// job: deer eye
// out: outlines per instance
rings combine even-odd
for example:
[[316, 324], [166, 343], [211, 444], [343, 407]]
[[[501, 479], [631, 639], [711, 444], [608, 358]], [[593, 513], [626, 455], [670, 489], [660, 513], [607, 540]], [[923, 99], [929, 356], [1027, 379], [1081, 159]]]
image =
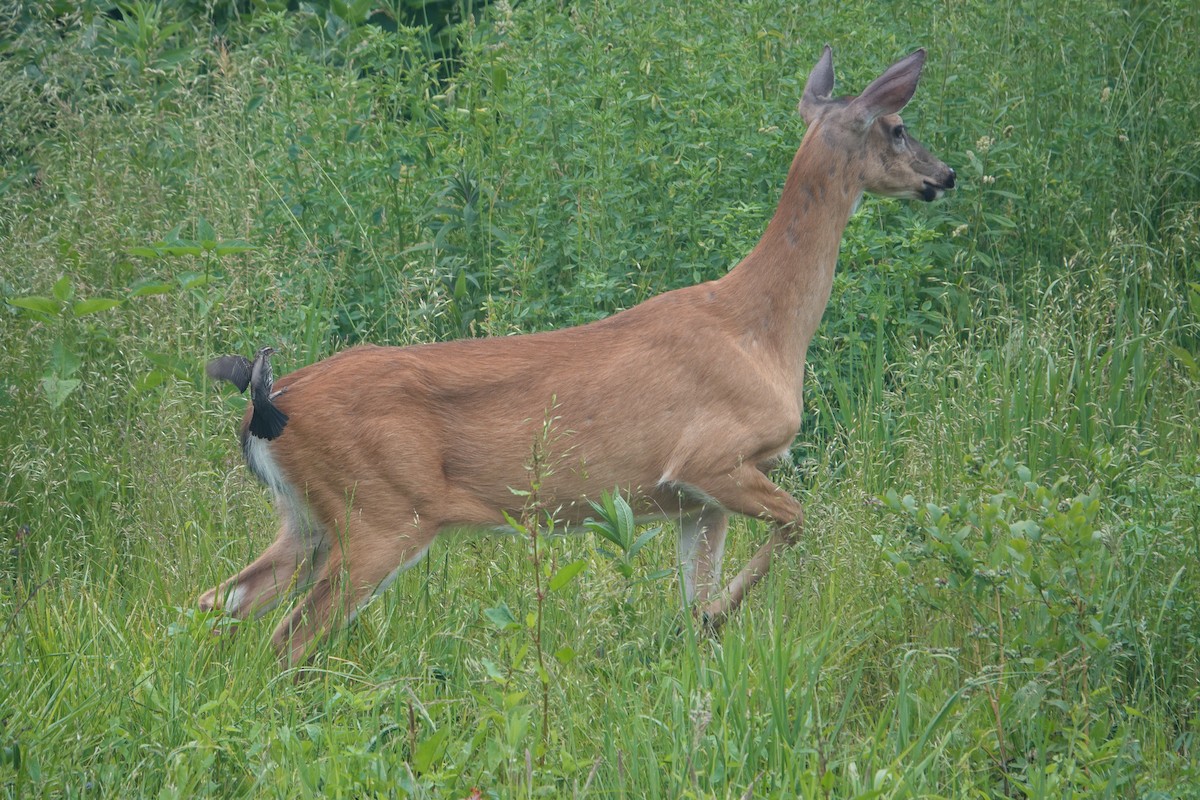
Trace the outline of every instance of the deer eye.
[[892, 132], [893, 138], [896, 143], [902, 143], [905, 138], [905, 129], [903, 125], [898, 125], [893, 128]]

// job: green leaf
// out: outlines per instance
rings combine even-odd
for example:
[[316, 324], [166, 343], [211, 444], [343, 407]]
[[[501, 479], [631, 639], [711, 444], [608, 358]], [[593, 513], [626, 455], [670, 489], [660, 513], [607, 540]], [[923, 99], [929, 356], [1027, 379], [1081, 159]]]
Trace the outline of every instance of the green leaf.
[[548, 587], [551, 592], [557, 591], [565, 586], [573, 580], [586, 566], [586, 562], [581, 559], [564, 566], [557, 571], [553, 577], [549, 580]]
[[201, 287], [210, 282], [211, 277], [203, 273], [186, 272], [178, 276], [181, 288], [185, 290]]
[[418, 745], [413, 755], [411, 765], [417, 774], [428, 772], [441, 759], [445, 752], [448, 744], [450, 727], [444, 726]]
[[63, 302], [69, 301], [73, 295], [73, 288], [69, 276], [64, 275], [55, 283], [52, 289], [54, 297]]
[[154, 365], [167, 374], [169, 374], [181, 380], [189, 380], [191, 368], [189, 364], [181, 359], [170, 355], [150, 352], [146, 354], [146, 358]]
[[19, 744], [15, 742], [10, 745], [7, 745], [0, 749], [0, 765], [11, 766], [14, 770], [18, 770], [21, 765], [21, 752]]
[[149, 258], [157, 258], [161, 256], [160, 250], [152, 247], [136, 246], [127, 249], [127, 253], [134, 256]]
[[566, 665], [575, 658], [577, 654], [575, 650], [568, 646], [563, 646], [554, 652], [555, 659], [559, 661], [560, 664]]
[[144, 279], [136, 282], [131, 289], [129, 294], [129, 298], [169, 293], [175, 290], [173, 286], [167, 283], [154, 279]]
[[618, 530], [622, 537], [628, 542], [635, 528], [634, 516], [631, 507], [625, 499], [620, 493], [614, 492], [614, 505], [617, 512], [619, 525]]
[[484, 610], [484, 616], [497, 628], [501, 630], [506, 630], [519, 629], [521, 626], [506, 603], [502, 602], [498, 606]]
[[52, 346], [49, 364], [49, 373], [63, 378], [69, 377], [79, 370], [81, 363], [79, 356], [69, 349], [62, 340], [56, 340]]
[[626, 557], [632, 559], [636, 554], [643, 547], [663, 530], [662, 526], [658, 526], [647, 530], [640, 535], [629, 549]]
[[1037, 522], [1032, 520], [1020, 520], [1010, 524], [1009, 529], [1011, 533], [1035, 542], [1039, 541], [1041, 530]]
[[91, 314], [108, 310], [120, 305], [121, 300], [108, 298], [87, 298], [76, 303], [72, 306], [72, 310], [76, 317], [82, 317]]
[[170, 244], [162, 243], [157, 246], [160, 253], [165, 255], [180, 256], [188, 255], [197, 256], [203, 253], [203, 249], [199, 244], [179, 242]]
[[15, 307], [34, 312], [37, 317], [52, 317], [58, 314], [61, 307], [60, 303], [56, 300], [49, 298], [36, 296], [7, 298], [5, 302]]
[[1185, 349], [1177, 345], [1168, 345], [1167, 348], [1177, 361], [1185, 367], [1190, 378], [1194, 381], [1200, 381], [1200, 365], [1192, 354]]
[[63, 378], [53, 375], [42, 377], [42, 387], [52, 407], [56, 409], [62, 406], [71, 393], [80, 386], [81, 381], [77, 379]]
[[141, 377], [136, 381], [133, 386], [134, 391], [141, 393], [153, 390], [163, 383], [167, 376], [167, 373], [159, 369], [154, 369]]
[[256, 250], [256, 247], [247, 242], [239, 240], [228, 240], [217, 243], [215, 249], [216, 256], [223, 256]]
[[[215, 247], [216, 241], [216, 235], [215, 231], [209, 222], [203, 217], [199, 217], [196, 226], [196, 239], [203, 243], [212, 242], [213, 247]], [[213, 249], [210, 247], [205, 247], [205, 249]]]
[[619, 547], [623, 553], [625, 549], [625, 543], [606, 522], [587, 519], [584, 524], [587, 529]]
[[506, 683], [508, 679], [503, 672], [492, 660], [486, 658], [481, 660], [483, 666], [489, 677], [497, 682], [502, 684]]

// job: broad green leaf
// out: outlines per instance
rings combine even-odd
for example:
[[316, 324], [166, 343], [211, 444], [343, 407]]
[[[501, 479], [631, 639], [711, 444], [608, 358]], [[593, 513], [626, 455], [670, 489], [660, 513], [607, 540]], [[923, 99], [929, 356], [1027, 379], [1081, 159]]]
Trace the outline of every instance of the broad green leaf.
[[181, 380], [185, 380], [189, 379], [190, 371], [190, 365], [181, 359], [174, 356], [150, 352], [146, 354], [147, 360], [166, 373], [173, 375]]
[[554, 652], [554, 658], [560, 662], [558, 663], [565, 665], [574, 659], [577, 655], [575, 650], [568, 646], [563, 646]]
[[175, 289], [172, 285], [155, 279], [146, 279], [138, 281], [134, 284], [129, 294], [129, 298], [170, 293]]
[[149, 258], [158, 258], [161, 254], [159, 250], [152, 247], [136, 246], [127, 249], [127, 253], [134, 256]]
[[52, 289], [54, 297], [63, 302], [69, 301], [73, 295], [73, 288], [69, 276], [64, 275], [55, 283]]
[[498, 606], [484, 610], [484, 616], [497, 628], [502, 630], [519, 629], [521, 626], [506, 603], [501, 602]]
[[506, 683], [508, 679], [501, 669], [491, 660], [484, 658], [481, 662], [490, 678], [501, 684]]
[[634, 516], [631, 507], [625, 499], [620, 493], [614, 492], [614, 504], [619, 516], [619, 531], [622, 537], [627, 541], [632, 534], [635, 528]]
[[650, 541], [662, 531], [662, 526], [657, 526], [647, 530], [640, 535], [629, 548], [627, 555], [628, 558], [632, 558]]
[[418, 745], [413, 755], [411, 764], [415, 772], [419, 774], [427, 772], [441, 759], [445, 752], [448, 743], [450, 730], [449, 726], [444, 726]]
[[80, 317], [108, 310], [120, 305], [121, 300], [108, 298], [87, 298], [76, 303], [72, 306], [72, 310], [76, 317]]
[[52, 346], [49, 364], [50, 372], [59, 377], [69, 377], [75, 373], [81, 365], [81, 361], [78, 355], [68, 348], [62, 340], [56, 340]]
[[215, 247], [216, 235], [215, 231], [209, 222], [203, 217], [199, 217], [196, 226], [196, 239], [202, 242], [211, 241]]
[[587, 519], [584, 524], [587, 529], [609, 541], [624, 551], [625, 547], [625, 543], [606, 522]]
[[134, 391], [141, 393], [153, 390], [163, 383], [168, 374], [161, 369], [154, 369], [142, 376], [134, 383], [133, 387]]
[[1175, 345], [1168, 345], [1167, 348], [1177, 361], [1185, 367], [1192, 380], [1200, 380], [1200, 365], [1192, 354], [1182, 347]]
[[77, 379], [66, 378], [50, 375], [43, 378], [41, 383], [44, 391], [52, 407], [56, 409], [60, 407], [74, 390], [78, 388], [81, 382]]
[[0, 765], [10, 766], [15, 770], [19, 769], [21, 765], [21, 752], [19, 743], [14, 742], [10, 745], [7, 745], [0, 749]]
[[188, 272], [181, 274], [178, 278], [181, 288], [185, 290], [204, 286], [211, 281], [210, 276], [203, 273]]
[[36, 296], [7, 298], [6, 302], [10, 305], [34, 312], [38, 315], [51, 317], [58, 314], [61, 307], [60, 303], [56, 300], [49, 298]]
[[226, 241], [218, 242], [215, 248], [215, 253], [219, 256], [223, 256], [256, 250], [256, 247], [247, 242], [239, 240], [228, 240]]
[[586, 566], [586, 562], [581, 559], [561, 567], [549, 581], [548, 587], [551, 592], [557, 591], [565, 586], [573, 580]]
[[158, 245], [158, 249], [162, 254], [176, 256], [190, 255], [195, 256], [203, 253], [203, 249], [199, 244], [179, 242], [170, 244], [164, 243]]

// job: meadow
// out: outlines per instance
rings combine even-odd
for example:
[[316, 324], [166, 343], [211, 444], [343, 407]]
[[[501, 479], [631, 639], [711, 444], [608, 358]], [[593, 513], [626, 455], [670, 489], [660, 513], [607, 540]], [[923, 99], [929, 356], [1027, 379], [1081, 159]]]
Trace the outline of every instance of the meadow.
[[[0, 713], [0, 795], [7, 797], [1180, 798], [1200, 795], [1200, 72], [1194, 66], [1200, 6], [1188, 0], [812, 3], [627, 0], [495, 3], [238, 0], [59, 0], [0, 8]], [[276, 530], [270, 498], [243, 467], [236, 434], [245, 400], [203, 377], [207, 358], [275, 345], [279, 375], [361, 342], [403, 344], [534, 331], [592, 321], [665, 290], [721, 276], [751, 250], [770, 217], [804, 127], [795, 104], [824, 43], [833, 45], [840, 91], [856, 92], [891, 62], [922, 45], [930, 56], [905, 124], [959, 175], [958, 190], [934, 205], [867, 198], [847, 229], [830, 304], [809, 358], [803, 427], [790, 457], [772, 477], [805, 503], [807, 531], [717, 637], [703, 636], [682, 602], [672, 525], [633, 530], [614, 501], [584, 536], [446, 537], [304, 668], [281, 671], [268, 639], [286, 607], [237, 626], [194, 600], [256, 556]], [[765, 524], [739, 519], [729, 533], [728, 574], [768, 536]]]

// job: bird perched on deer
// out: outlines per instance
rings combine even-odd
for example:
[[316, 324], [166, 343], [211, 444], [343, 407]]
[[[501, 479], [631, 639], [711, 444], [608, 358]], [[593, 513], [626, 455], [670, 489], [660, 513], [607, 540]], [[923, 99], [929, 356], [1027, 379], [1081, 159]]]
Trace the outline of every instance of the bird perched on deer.
[[[914, 94], [926, 56], [920, 49], [889, 67], [858, 96], [833, 97], [833, 54], [828, 45], [809, 75], [798, 108], [808, 128], [792, 162], [777, 210], [753, 250], [727, 274], [714, 281], [670, 291], [589, 325], [535, 334], [398, 347], [357, 346], [280, 378], [281, 392], [272, 395], [267, 349], [251, 362], [223, 360], [209, 373], [253, 388], [243, 425], [243, 448], [249, 468], [273, 491], [283, 521], [277, 537], [255, 562], [199, 598], [201, 609], [222, 608], [237, 618], [261, 614], [296, 592], [304, 594], [273, 634], [273, 644], [285, 665], [307, 660], [314, 639], [350, 619], [402, 571], [420, 560], [438, 533], [465, 528], [497, 530], [521, 515], [520, 489], [529, 487], [531, 454], [540, 445], [538, 499], [564, 526], [581, 523], [603, 491], [622, 490], [640, 519], [667, 518], [677, 523], [684, 594], [707, 626], [717, 628], [767, 572], [774, 554], [798, 539], [804, 522], [801, 504], [767, 476], [774, 462], [786, 456], [800, 427], [806, 353], [829, 299], [841, 236], [863, 194], [933, 201], [955, 186], [955, 172], [913, 139], [898, 114]], [[729, 518], [734, 513], [772, 522], [770, 538], [726, 586], [719, 579]]]
[[215, 380], [222, 380], [232, 383], [243, 393], [250, 388], [253, 413], [250, 417], [247, 429], [250, 434], [268, 441], [273, 440], [281, 435], [289, 417], [273, 404], [273, 378], [270, 358], [277, 350], [268, 346], [258, 350], [253, 360], [239, 355], [227, 355], [210, 360], [206, 366], [206, 375]]

